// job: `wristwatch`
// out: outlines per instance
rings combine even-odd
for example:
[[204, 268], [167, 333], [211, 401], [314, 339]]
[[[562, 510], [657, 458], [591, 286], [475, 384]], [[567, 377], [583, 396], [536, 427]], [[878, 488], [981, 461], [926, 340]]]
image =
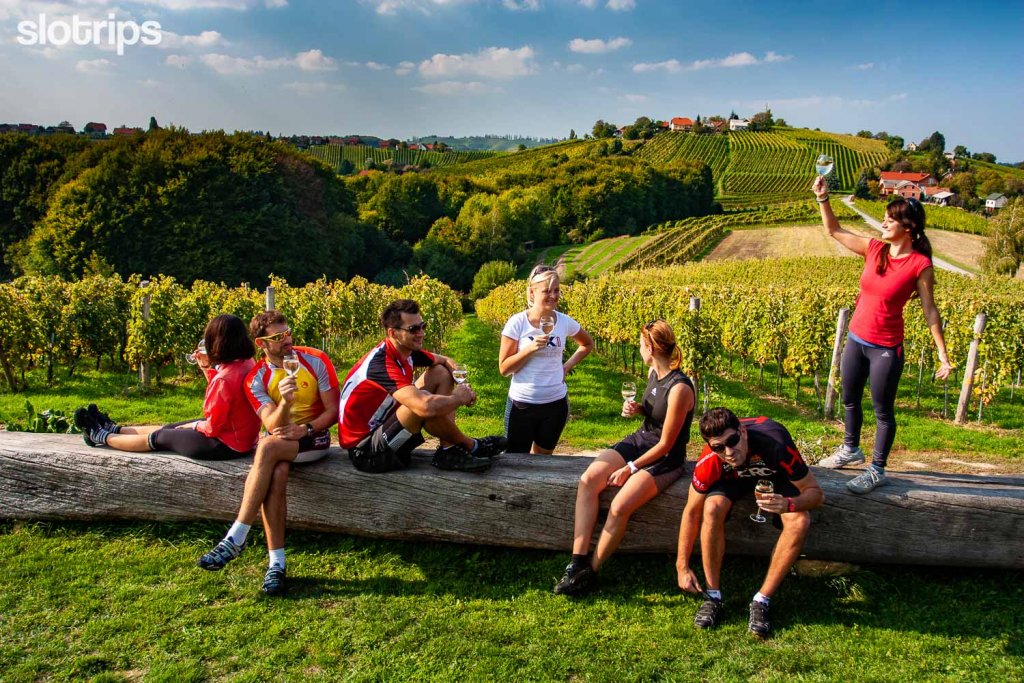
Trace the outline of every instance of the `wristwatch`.
[[626, 463], [629, 468], [631, 472], [631, 474], [634, 474], [638, 472], [639, 468], [637, 467], [633, 461], [629, 461]]
[[314, 433], [314, 429], [312, 423], [307, 423], [305, 424], [306, 428], [306, 436], [311, 437], [312, 437]]

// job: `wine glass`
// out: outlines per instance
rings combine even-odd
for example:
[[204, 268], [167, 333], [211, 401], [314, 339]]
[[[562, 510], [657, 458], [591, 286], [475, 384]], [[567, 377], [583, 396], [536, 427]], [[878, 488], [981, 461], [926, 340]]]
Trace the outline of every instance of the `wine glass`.
[[200, 339], [198, 343], [195, 351], [185, 355], [186, 362], [192, 365], [197, 365], [199, 361], [198, 356], [201, 355], [206, 355], [207, 352], [205, 344], [205, 339]]
[[555, 318], [551, 315], [543, 315], [540, 319], [539, 324], [540, 328], [544, 335], [550, 335], [555, 326]]
[[815, 164], [815, 168], [818, 174], [822, 176], [826, 176], [832, 171], [834, 164], [833, 156], [822, 154], [817, 157]]
[[621, 394], [624, 401], [634, 401], [637, 391], [635, 383], [631, 382], [622, 382]]
[[282, 360], [282, 366], [288, 377], [293, 378], [297, 376], [301, 367], [298, 357], [293, 353], [283, 355]]
[[467, 369], [465, 365], [457, 363], [453, 365], [452, 377], [457, 384], [464, 384], [467, 380]]
[[[774, 490], [772, 481], [765, 479], [760, 479], [755, 486], [755, 499], [766, 499], [773, 494]], [[758, 507], [756, 512], [750, 516], [750, 520], [760, 523], [768, 521], [761, 513], [760, 507]]]

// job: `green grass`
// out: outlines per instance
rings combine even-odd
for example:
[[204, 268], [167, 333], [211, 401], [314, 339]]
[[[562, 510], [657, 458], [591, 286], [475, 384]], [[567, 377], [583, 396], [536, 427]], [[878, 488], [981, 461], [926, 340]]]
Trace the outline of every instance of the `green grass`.
[[[0, 526], [0, 666], [4, 681], [69, 680], [515, 680], [651, 681], [656, 680], [878, 681], [883, 680], [1024, 680], [1024, 583], [1021, 572], [873, 566], [841, 578], [788, 577], [774, 604], [775, 638], [762, 645], [746, 635], [746, 606], [764, 574], [765, 559], [728, 556], [723, 577], [727, 616], [719, 630], [698, 633], [691, 625], [698, 598], [682, 594], [675, 585], [674, 558], [664, 555], [620, 555], [603, 570], [600, 590], [588, 599], [568, 600], [550, 593], [568, 558], [562, 553], [431, 543], [399, 543], [304, 532], [288, 535], [290, 592], [286, 599], [264, 599], [258, 591], [266, 563], [256, 531], [251, 549], [221, 573], [205, 573], [193, 564], [224, 533], [224, 524], [30, 524], [3, 522]], [[572, 418], [563, 439], [575, 448], [599, 448], [618, 440], [634, 423], [618, 417], [621, 362], [595, 356], [587, 358], [569, 379]], [[468, 433], [499, 433], [507, 383], [497, 372], [498, 332], [470, 317], [445, 352], [466, 362], [481, 400], [459, 418]], [[712, 403], [726, 403], [742, 414], [764, 413], [779, 417], [802, 442], [819, 438], [839, 442], [839, 423], [816, 420], [806, 388], [799, 405], [759, 391], [756, 370], [745, 374], [737, 367], [732, 378], [711, 378]], [[917, 414], [909, 405], [900, 412], [900, 439], [911, 449], [941, 444], [964, 454], [1006, 452], [1005, 457], [1021, 457], [1019, 433], [957, 428]], [[192, 382], [145, 398], [106, 398], [145, 421], [194, 415], [201, 401], [201, 385]], [[68, 405], [115, 394], [133, 383], [131, 376], [99, 373], [28, 395], [39, 406]], [[336, 359], [340, 374], [355, 359]], [[2, 395], [5, 407], [25, 398]], [[904, 391], [900, 403], [914, 402]]]
[[290, 595], [273, 601], [258, 595], [265, 557], [255, 546], [221, 573], [202, 572], [193, 563], [224, 530], [214, 525], [141, 525], [1, 524], [0, 533], [0, 667], [5, 681], [66, 680], [336, 680], [583, 680], [606, 681], [691, 680], [1019, 680], [1024, 674], [1024, 631], [1018, 607], [1024, 599], [1020, 572], [876, 567], [842, 578], [789, 578], [774, 603], [775, 638], [762, 645], [746, 635], [746, 606], [764, 571], [764, 560], [729, 557], [723, 577], [727, 613], [723, 625], [713, 632], [696, 632], [690, 624], [699, 600], [677, 590], [672, 558], [664, 556], [617, 556], [603, 572], [600, 592], [576, 602], [550, 593], [566, 559], [559, 553], [464, 546], [387, 542], [312, 533], [292, 533], [289, 539]]

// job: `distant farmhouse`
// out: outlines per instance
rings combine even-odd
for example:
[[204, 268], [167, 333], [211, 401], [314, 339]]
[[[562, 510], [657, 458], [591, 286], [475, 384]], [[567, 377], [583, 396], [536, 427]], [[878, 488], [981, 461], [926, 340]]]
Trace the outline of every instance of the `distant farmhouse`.
[[987, 212], [994, 212], [1002, 208], [1006, 205], [1008, 200], [1005, 194], [998, 193], [992, 193], [985, 198], [985, 207]]

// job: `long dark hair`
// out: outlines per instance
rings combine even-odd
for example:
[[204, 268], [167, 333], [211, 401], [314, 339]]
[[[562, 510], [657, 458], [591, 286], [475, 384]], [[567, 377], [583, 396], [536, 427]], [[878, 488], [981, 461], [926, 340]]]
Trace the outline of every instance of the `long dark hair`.
[[215, 365], [253, 357], [255, 353], [255, 346], [249, 335], [246, 323], [236, 316], [229, 314], [222, 314], [217, 316], [209, 322], [204, 331], [204, 338], [210, 364]]
[[[916, 199], [910, 198], [896, 197], [886, 205], [886, 214], [899, 223], [910, 232], [912, 248], [931, 260], [933, 252], [930, 242], [925, 234], [925, 213], [923, 205]], [[888, 266], [889, 260], [890, 245], [886, 244], [881, 251], [875, 271], [880, 275], [884, 274]]]

